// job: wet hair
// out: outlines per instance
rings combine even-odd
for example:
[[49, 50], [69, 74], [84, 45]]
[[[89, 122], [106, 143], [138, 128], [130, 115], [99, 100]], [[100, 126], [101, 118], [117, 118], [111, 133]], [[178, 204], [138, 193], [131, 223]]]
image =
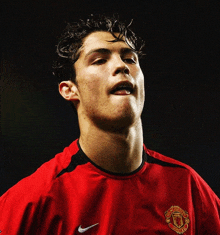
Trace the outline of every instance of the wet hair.
[[[141, 38], [136, 36], [135, 34], [130, 28], [132, 21], [127, 25], [123, 22], [119, 21], [119, 15], [114, 15], [110, 17], [102, 15], [91, 15], [91, 17], [84, 20], [78, 20], [80, 22], [68, 23], [60, 38], [56, 47], [57, 58], [53, 65], [53, 74], [58, 78], [59, 82], [66, 80], [70, 80], [77, 83], [76, 78], [74, 67], [74, 64], [78, 59], [80, 55], [80, 49], [83, 44], [83, 39], [93, 32], [100, 31], [110, 32], [115, 38], [114, 42], [120, 41], [124, 41], [133, 49], [137, 52], [139, 58], [143, 55], [142, 50], [144, 42]], [[113, 34], [117, 32], [117, 36]]]

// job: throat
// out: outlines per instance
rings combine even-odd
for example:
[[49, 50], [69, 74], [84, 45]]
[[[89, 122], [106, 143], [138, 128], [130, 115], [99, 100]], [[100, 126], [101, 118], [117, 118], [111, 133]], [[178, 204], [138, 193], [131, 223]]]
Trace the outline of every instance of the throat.
[[143, 140], [142, 127], [138, 130], [134, 130], [130, 129], [127, 134], [121, 134], [121, 135], [113, 133], [107, 133], [104, 131], [99, 133], [87, 134], [86, 136], [82, 135], [80, 136], [79, 143], [83, 151], [86, 155], [92, 161], [97, 165], [103, 169], [113, 173], [130, 173], [138, 169], [142, 162], [143, 146]]

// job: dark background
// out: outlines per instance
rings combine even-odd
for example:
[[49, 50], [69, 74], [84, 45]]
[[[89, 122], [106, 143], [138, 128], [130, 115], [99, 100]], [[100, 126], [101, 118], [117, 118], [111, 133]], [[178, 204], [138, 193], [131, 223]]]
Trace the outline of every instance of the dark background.
[[79, 136], [77, 119], [69, 104], [58, 93], [58, 85], [51, 68], [55, 53], [55, 47], [58, 37], [68, 21], [74, 21], [93, 13], [119, 13], [122, 19], [129, 19], [134, 18], [133, 29], [146, 41], [145, 58], [141, 63], [146, 80], [146, 101], [143, 115], [144, 139], [147, 147], [188, 164], [196, 170], [208, 183], [219, 197], [220, 195], [220, 134], [219, 130], [220, 114], [219, 82], [220, 78], [220, 48], [219, 44], [220, 26], [220, 2], [211, 0], [171, 1], [154, 0], [150, 1], [117, 2], [109, 1], [55, 1], [17, 1], [7, 0], [3, 1], [2, 17], [1, 70], [2, 74], [1, 85], [1, 115], [2, 145], [0, 163], [0, 195], [10, 187], [24, 177], [34, 172], [41, 164], [50, 159]]

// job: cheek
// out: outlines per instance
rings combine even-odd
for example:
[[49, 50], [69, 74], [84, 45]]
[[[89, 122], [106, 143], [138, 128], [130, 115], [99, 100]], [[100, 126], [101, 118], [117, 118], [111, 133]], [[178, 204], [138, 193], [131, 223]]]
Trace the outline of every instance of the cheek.
[[103, 67], [102, 69], [92, 68], [87, 70], [84, 76], [85, 79], [83, 79], [82, 84], [84, 88], [84, 92], [86, 89], [88, 93], [93, 97], [98, 97], [102, 95], [103, 95], [105, 87], [106, 87], [105, 77], [107, 73], [107, 71], [105, 71]]
[[144, 80], [144, 76], [142, 72], [140, 72], [138, 76], [139, 91], [139, 95], [140, 95], [141, 102], [144, 102], [145, 98], [145, 87]]
[[136, 74], [137, 82], [139, 85], [142, 91], [142, 88], [144, 91], [144, 76], [141, 70], [139, 70], [139, 72], [138, 70]]
[[78, 75], [77, 79], [78, 83], [78, 88], [79, 90], [81, 103], [87, 106], [98, 106], [104, 103], [106, 103], [106, 84], [107, 82], [105, 78], [109, 76], [105, 74], [108, 72], [106, 72], [107, 68], [97, 68], [91, 67], [93, 68], [88, 68], [84, 70], [79, 74]]
[[92, 79], [83, 82], [83, 84], [79, 85], [79, 91], [81, 95], [81, 101], [88, 103], [91, 102], [96, 102], [96, 104], [99, 100], [101, 95], [101, 85], [99, 80], [90, 78]]

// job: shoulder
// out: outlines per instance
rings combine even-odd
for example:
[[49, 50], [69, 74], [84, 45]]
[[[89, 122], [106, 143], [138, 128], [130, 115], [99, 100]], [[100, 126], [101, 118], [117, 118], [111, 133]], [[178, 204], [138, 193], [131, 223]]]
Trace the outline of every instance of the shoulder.
[[50, 206], [50, 203], [53, 196], [50, 191], [56, 181], [56, 177], [59, 172], [63, 169], [68, 166], [71, 160], [72, 156], [78, 152], [77, 139], [70, 146], [65, 148], [64, 151], [58, 154], [52, 159], [44, 164], [40, 167], [31, 175], [23, 179], [16, 184], [0, 197], [0, 229], [3, 230], [8, 231], [8, 234], [18, 234], [18, 231], [24, 227], [24, 223], [27, 230], [32, 223], [32, 220], [40, 219], [40, 212], [44, 211], [46, 207]]
[[144, 148], [144, 149], [146, 153], [147, 153], [150, 158], [149, 161], [152, 163], [170, 166], [176, 166], [182, 168], [188, 169], [190, 171], [195, 172], [190, 166], [186, 164], [172, 158], [166, 156], [153, 150], [148, 149], [145, 145]]
[[199, 188], [204, 187], [207, 189], [211, 189], [210, 188], [207, 184], [202, 178], [193, 168], [186, 164], [182, 162], [166, 156], [155, 151], [149, 149], [144, 146], [144, 149], [147, 154], [148, 160], [147, 158], [147, 162], [154, 164], [156, 164], [167, 167], [176, 167], [178, 170], [179, 171], [183, 170], [187, 176], [191, 178], [191, 184], [193, 180]]
[[176, 167], [178, 172], [183, 171], [184, 173], [180, 175], [183, 175], [189, 179], [188, 183], [192, 189], [194, 193], [198, 193], [199, 195], [202, 199], [206, 198], [211, 198], [220, 205], [220, 202], [218, 197], [217, 196], [210, 187], [204, 180], [193, 168], [188, 165], [177, 160], [171, 158], [152, 150], [148, 149], [144, 146], [144, 149], [147, 154], [149, 158], [147, 161], [153, 164], [158, 164], [162, 166], [175, 167]]
[[[188, 195], [194, 203], [194, 207], [203, 212], [203, 221], [213, 220], [212, 222], [220, 227], [219, 219], [220, 207], [220, 200], [210, 187], [196, 171], [188, 165], [179, 161], [163, 155], [155, 151], [147, 149], [144, 145], [144, 149], [147, 154], [147, 158], [149, 158], [145, 160], [151, 164], [154, 164], [162, 166], [162, 168], [168, 168], [164, 171], [169, 175], [171, 171], [173, 175], [172, 177], [176, 178], [180, 177], [179, 181], [183, 184], [186, 183], [189, 190], [188, 191], [190, 195]], [[170, 170], [170, 167], [177, 169], [175, 170]]]
[[20, 202], [21, 198], [24, 203], [24, 199], [27, 198], [27, 200], [32, 200], [34, 201], [38, 199], [40, 195], [44, 195], [49, 191], [51, 186], [56, 178], [57, 174], [63, 169], [68, 166], [69, 162], [71, 161], [71, 157], [78, 151], [77, 140], [75, 140], [72, 144], [64, 149], [63, 152], [59, 153], [53, 158], [39, 167], [34, 173], [27, 177], [21, 180], [0, 197], [0, 206], [6, 201], [13, 200], [13, 203]]
[[162, 154], [155, 151], [149, 149], [144, 146], [144, 149], [146, 153], [148, 158], [146, 161], [150, 163], [160, 165], [166, 167], [172, 167], [177, 169], [178, 172], [183, 171], [185, 176], [190, 177], [192, 181], [196, 182], [197, 186], [199, 186], [199, 184], [203, 184], [205, 186], [209, 188], [209, 187], [199, 174], [191, 167], [188, 165], [182, 162], [172, 158], [166, 156]]

